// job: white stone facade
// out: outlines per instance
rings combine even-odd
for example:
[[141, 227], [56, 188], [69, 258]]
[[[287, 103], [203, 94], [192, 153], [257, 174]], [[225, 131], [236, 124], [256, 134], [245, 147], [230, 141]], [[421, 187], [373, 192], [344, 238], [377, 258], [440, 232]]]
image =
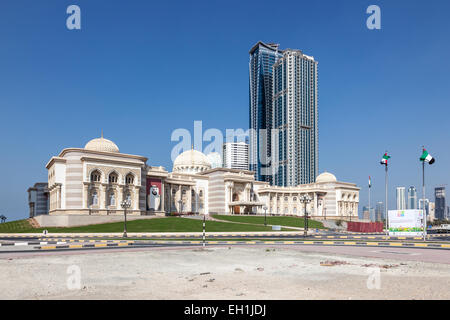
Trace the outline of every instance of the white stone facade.
[[315, 183], [289, 187], [270, 186], [267, 182], [256, 181], [253, 171], [224, 168], [213, 168], [204, 154], [195, 150], [184, 151], [174, 162], [173, 172], [169, 172], [162, 167], [148, 166], [146, 157], [120, 153], [118, 148], [113, 142], [102, 137], [91, 141], [83, 148], [66, 148], [57, 156], [51, 158], [46, 167], [48, 171], [48, 210], [49, 216], [75, 215], [112, 216], [125, 214], [120, 202], [127, 199], [131, 200], [131, 207], [126, 212], [132, 216], [145, 215], [198, 214], [263, 214], [266, 207], [267, 214], [303, 216], [304, 207], [300, 200], [301, 195], [308, 194], [313, 201], [307, 205], [307, 211], [310, 216], [317, 218], [357, 218], [359, 198], [359, 189], [355, 184], [340, 182], [330, 173], [324, 173], [318, 176]]

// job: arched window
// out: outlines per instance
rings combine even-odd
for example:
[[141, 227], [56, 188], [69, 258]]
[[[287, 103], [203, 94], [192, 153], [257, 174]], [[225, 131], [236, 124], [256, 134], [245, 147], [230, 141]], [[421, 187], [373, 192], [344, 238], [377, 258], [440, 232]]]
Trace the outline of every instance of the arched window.
[[91, 204], [95, 206], [96, 205], [98, 205], [98, 195], [97, 191], [94, 191], [92, 194], [91, 200]]
[[118, 181], [118, 174], [116, 172], [112, 172], [109, 176], [108, 178], [108, 182], [111, 183], [117, 183]]
[[116, 204], [116, 200], [114, 192], [111, 192], [109, 196], [109, 205], [111, 206], [115, 206]]
[[134, 177], [131, 173], [127, 175], [126, 178], [126, 184], [130, 185], [134, 183]]
[[91, 182], [100, 182], [101, 178], [101, 174], [98, 170], [94, 170], [91, 174]]

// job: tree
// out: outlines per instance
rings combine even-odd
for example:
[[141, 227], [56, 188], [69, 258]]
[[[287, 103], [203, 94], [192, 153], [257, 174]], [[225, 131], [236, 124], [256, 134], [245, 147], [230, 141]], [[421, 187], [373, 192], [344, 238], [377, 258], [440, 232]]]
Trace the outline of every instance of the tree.
[[1, 215], [0, 218], [2, 223], [4, 223], [6, 221], [7, 217], [3, 215]]

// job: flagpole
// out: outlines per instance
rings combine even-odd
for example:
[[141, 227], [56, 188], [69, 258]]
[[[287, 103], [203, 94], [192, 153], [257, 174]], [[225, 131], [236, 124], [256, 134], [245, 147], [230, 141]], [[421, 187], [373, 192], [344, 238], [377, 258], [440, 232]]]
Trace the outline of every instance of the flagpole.
[[389, 233], [388, 224], [388, 165], [386, 161], [385, 168], [385, 211], [386, 237], [387, 238]]
[[369, 188], [368, 186], [369, 191], [368, 189], [369, 195], [368, 193], [369, 199], [368, 197], [369, 203], [369, 220], [371, 216], [371, 200], [370, 202], [371, 198], [370, 195], [371, 191], [370, 193], [371, 189], [371, 185], [370, 176], [369, 178]]
[[[423, 178], [423, 206], [422, 204], [423, 212], [423, 235], [424, 241], [426, 241], [427, 229], [426, 231], [427, 223], [427, 217], [425, 203], [425, 163], [425, 159], [423, 162], [422, 160]], [[424, 150], [424, 147], [423, 148]]]

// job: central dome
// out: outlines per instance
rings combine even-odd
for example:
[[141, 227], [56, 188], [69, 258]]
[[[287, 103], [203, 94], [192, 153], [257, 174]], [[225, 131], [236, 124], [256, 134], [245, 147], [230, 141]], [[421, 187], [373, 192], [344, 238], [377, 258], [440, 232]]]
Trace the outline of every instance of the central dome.
[[207, 157], [203, 153], [193, 149], [186, 151], [182, 153], [175, 159], [173, 167], [173, 172], [190, 173], [198, 173], [206, 170], [211, 169], [211, 164]]
[[119, 149], [117, 145], [113, 142], [109, 140], [102, 137], [100, 138], [96, 138], [90, 141], [85, 145], [84, 149], [93, 151], [110, 152], [119, 153]]
[[318, 176], [317, 175], [316, 182], [317, 183], [332, 182], [336, 182], [337, 180], [337, 178], [332, 174], [328, 172], [323, 172], [323, 173]]

